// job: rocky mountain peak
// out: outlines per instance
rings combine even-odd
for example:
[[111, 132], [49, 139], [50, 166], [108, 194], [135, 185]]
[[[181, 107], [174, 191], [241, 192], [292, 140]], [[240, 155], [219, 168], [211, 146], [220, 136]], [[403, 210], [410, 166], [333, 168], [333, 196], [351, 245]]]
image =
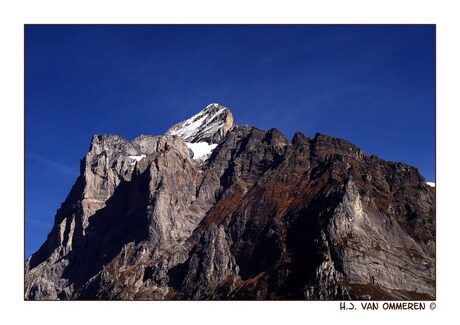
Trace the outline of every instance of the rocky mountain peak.
[[297, 131], [290, 142], [276, 128], [265, 131], [249, 126], [235, 126], [232, 114], [225, 106], [213, 103], [192, 117], [171, 127], [164, 136], [141, 135], [131, 141], [116, 135], [97, 135], [92, 138], [89, 151], [81, 161], [81, 173], [56, 215], [54, 225], [42, 247], [25, 262], [25, 300], [105, 299], [116, 300], [226, 300], [230, 299], [335, 300], [355, 299], [394, 300], [435, 300], [436, 270], [436, 189], [427, 184], [415, 167], [386, 161], [375, 156], [368, 156], [349, 141], [317, 133], [312, 139]]
[[195, 115], [186, 120], [177, 123], [167, 130], [166, 135], [176, 135], [180, 137], [185, 141], [191, 143], [207, 142], [209, 144], [215, 144], [220, 143], [225, 136], [235, 125], [234, 119], [232, 114], [228, 108], [217, 103], [211, 103]]

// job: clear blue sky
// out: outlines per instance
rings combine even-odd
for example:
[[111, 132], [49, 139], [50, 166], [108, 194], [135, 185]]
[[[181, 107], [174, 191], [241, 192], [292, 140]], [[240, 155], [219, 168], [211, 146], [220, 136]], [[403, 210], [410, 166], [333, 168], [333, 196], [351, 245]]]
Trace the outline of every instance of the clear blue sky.
[[277, 128], [290, 139], [297, 130], [311, 137], [317, 132], [346, 139], [359, 147], [367, 154], [374, 154], [387, 160], [403, 162], [415, 166], [428, 181], [434, 181], [435, 143], [434, 117], [435, 91], [435, 30], [433, 26], [25, 26], [25, 48], [26, 224], [26, 257], [38, 249], [52, 227], [56, 211], [67, 195], [79, 172], [79, 162], [87, 151], [93, 134], [118, 134], [130, 140], [140, 134], [162, 134], [169, 126], [194, 114], [211, 102], [218, 102], [230, 108], [238, 124], [249, 124], [262, 129]]

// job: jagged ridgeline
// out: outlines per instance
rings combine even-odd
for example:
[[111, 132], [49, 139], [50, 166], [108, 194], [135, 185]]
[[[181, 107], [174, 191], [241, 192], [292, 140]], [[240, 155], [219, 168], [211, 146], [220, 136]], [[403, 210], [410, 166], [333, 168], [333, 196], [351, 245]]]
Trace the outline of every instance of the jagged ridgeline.
[[290, 142], [276, 129], [264, 131], [248, 126], [236, 126], [230, 110], [218, 104], [210, 104], [196, 115], [175, 125], [162, 136], [142, 135], [130, 142], [117, 135], [97, 135], [92, 138], [89, 151], [81, 162], [81, 173], [55, 217], [54, 225], [45, 242], [25, 263], [25, 300], [85, 299], [160, 300], [166, 299], [209, 300], [244, 299], [297, 299], [320, 300], [345, 299], [426, 300], [435, 298], [435, 189], [427, 184], [416, 168], [366, 155], [357, 147], [343, 140], [319, 134], [311, 138], [297, 132]]

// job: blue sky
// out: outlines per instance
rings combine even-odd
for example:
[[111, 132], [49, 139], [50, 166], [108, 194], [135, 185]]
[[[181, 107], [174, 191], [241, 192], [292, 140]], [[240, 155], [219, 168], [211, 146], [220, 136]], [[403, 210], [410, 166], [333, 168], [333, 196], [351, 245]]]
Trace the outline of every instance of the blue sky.
[[79, 173], [79, 162], [87, 151], [93, 134], [118, 134], [130, 140], [140, 134], [162, 134], [169, 126], [194, 114], [211, 102], [218, 102], [230, 108], [238, 124], [249, 124], [262, 129], [277, 128], [290, 139], [297, 130], [311, 137], [317, 132], [343, 138], [355, 144], [367, 154], [374, 154], [386, 160], [403, 162], [415, 166], [428, 181], [434, 181], [435, 147], [434, 112], [435, 98], [434, 76], [435, 26], [154, 26], [25, 26], [25, 70], [26, 256], [37, 250], [52, 227], [56, 211], [64, 200]]

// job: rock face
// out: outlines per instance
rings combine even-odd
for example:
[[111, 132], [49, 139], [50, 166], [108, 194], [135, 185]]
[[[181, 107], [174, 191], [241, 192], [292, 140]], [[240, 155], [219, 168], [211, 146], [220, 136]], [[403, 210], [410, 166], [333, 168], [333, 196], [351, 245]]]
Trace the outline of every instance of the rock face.
[[[195, 116], [172, 127], [162, 136], [140, 136], [130, 142], [116, 135], [93, 136], [89, 152], [81, 162], [81, 173], [55, 217], [55, 223], [45, 243], [25, 263], [25, 299], [36, 300], [79, 299], [309, 299], [313, 300], [350, 299], [405, 299], [419, 300], [435, 298], [435, 188], [429, 186], [414, 167], [385, 161], [374, 156], [367, 156], [358, 148], [343, 140], [319, 134], [309, 138], [298, 132], [290, 142], [275, 128], [266, 132], [249, 126], [235, 126], [231, 111], [218, 104], [211, 104]], [[209, 152], [197, 160], [194, 144], [208, 144]]]

